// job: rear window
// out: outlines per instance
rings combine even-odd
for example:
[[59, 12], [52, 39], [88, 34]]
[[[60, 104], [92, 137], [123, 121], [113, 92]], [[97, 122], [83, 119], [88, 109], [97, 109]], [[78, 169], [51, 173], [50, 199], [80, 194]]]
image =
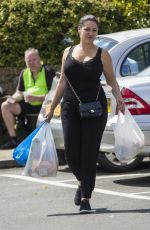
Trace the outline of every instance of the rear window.
[[108, 51], [114, 46], [118, 43], [117, 41], [109, 38], [103, 37], [97, 37], [95, 41], [94, 42], [95, 45], [104, 49], [108, 50]]
[[139, 73], [141, 75], [147, 75], [148, 77], [149, 72], [149, 68], [145, 73], [140, 72], [150, 66], [150, 42], [146, 42], [146, 43], [141, 44], [130, 51], [125, 59], [122, 64], [120, 72], [123, 77], [126, 76], [133, 75], [137, 75]]
[[137, 75], [138, 76], [150, 76], [150, 67], [149, 67], [145, 69], [144, 70], [139, 72]]

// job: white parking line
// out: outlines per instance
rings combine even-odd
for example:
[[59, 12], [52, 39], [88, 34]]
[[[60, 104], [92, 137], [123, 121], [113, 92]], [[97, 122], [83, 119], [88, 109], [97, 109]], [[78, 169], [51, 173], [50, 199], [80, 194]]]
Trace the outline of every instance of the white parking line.
[[[146, 176], [150, 176], [150, 173], [138, 173], [136, 174], [126, 174], [112, 175], [98, 176], [96, 176], [96, 180], [101, 179], [117, 178], [129, 177], [133, 177]], [[58, 182], [73, 182], [77, 180], [75, 179], [68, 179], [66, 180], [62, 180]]]
[[23, 180], [28, 181], [39, 183], [53, 185], [63, 187], [77, 188], [77, 185], [73, 185], [64, 183], [57, 181], [51, 181], [49, 180], [36, 178], [32, 177], [18, 175], [6, 174], [2, 174], [4, 175], [0, 175], [0, 177], [5, 177], [19, 179]]
[[[5, 174], [1, 175], [0, 176], [1, 177], [5, 177], [19, 179], [23, 180], [28, 181], [39, 183], [52, 185], [61, 187], [76, 188], [77, 188], [77, 185], [70, 184], [58, 181], [52, 181], [44, 179], [35, 178], [31, 177], [17, 175]], [[139, 195], [134, 194], [130, 194], [118, 192], [102, 189], [96, 188], [95, 187], [94, 192], [99, 193], [100, 193], [108, 195], [124, 197], [128, 198], [135, 199], [150, 200], [150, 197]], [[135, 175], [137, 175], [136, 173]]]
[[133, 194], [137, 195], [140, 194], [150, 194], [150, 191], [146, 191], [148, 192], [142, 192], [134, 193], [130, 193]]
[[139, 177], [143, 176], [141, 177], [146, 176], [150, 176], [150, 173], [138, 173], [136, 174], [126, 174], [112, 175], [101, 176], [97, 176], [96, 179], [104, 179], [115, 178], [130, 177], [137, 177], [141, 176]]

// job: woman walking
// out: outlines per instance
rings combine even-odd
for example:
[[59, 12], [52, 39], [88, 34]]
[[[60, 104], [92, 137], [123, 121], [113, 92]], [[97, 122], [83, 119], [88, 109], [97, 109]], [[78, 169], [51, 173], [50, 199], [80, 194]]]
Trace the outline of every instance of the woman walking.
[[[114, 75], [111, 58], [107, 51], [96, 47], [93, 43], [98, 33], [98, 20], [92, 15], [86, 15], [79, 20], [78, 31], [80, 39], [80, 43], [72, 47], [68, 47], [64, 52], [62, 60], [61, 76], [52, 101], [51, 107], [47, 115], [47, 119], [50, 121], [53, 115], [54, 110], [62, 98], [63, 98], [61, 105], [61, 115], [64, 137], [65, 153], [67, 162], [73, 173], [77, 179], [79, 184], [78, 188], [75, 194], [74, 201], [75, 205], [80, 205], [79, 213], [87, 213], [92, 211], [89, 200], [90, 200], [95, 184], [96, 172], [96, 165], [100, 144], [107, 120], [107, 102], [106, 97], [100, 82], [100, 77], [103, 72], [107, 82], [112, 88], [112, 93], [114, 94], [117, 104], [119, 110], [124, 111], [124, 102], [120, 92], [119, 87]], [[99, 101], [101, 106], [99, 115], [95, 117], [85, 118], [82, 117], [79, 111], [79, 104], [92, 102]], [[95, 112], [92, 108], [91, 113]]]

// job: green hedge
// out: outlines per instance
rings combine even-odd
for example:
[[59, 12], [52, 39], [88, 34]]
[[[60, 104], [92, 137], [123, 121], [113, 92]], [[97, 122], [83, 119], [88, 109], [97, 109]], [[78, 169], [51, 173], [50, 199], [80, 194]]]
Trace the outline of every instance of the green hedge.
[[61, 62], [62, 52], [68, 44], [64, 42], [66, 38], [71, 38], [75, 44], [78, 40], [77, 26], [80, 17], [86, 14], [94, 14], [99, 19], [100, 23], [99, 33], [108, 33], [122, 30], [146, 27], [150, 27], [150, 5], [147, 0], [112, 0], [114, 1], [108, 0], [1, 0], [0, 5], [0, 66], [15, 66], [19, 67], [24, 65], [24, 52], [27, 48], [32, 47], [38, 48], [40, 52], [44, 62], [50, 63], [53, 65], [60, 65]]

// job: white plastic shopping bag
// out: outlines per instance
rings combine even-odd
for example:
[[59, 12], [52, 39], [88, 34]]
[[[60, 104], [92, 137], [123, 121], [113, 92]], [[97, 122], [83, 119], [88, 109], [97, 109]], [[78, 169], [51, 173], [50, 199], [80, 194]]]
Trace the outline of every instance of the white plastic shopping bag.
[[50, 125], [48, 122], [45, 122], [44, 124], [33, 139], [32, 142], [28, 158], [26, 165], [23, 172], [23, 175], [28, 176], [38, 177], [41, 176], [41, 177], [46, 176], [56, 176], [58, 168], [58, 159], [54, 141], [53, 138]]
[[143, 133], [136, 122], [133, 117], [130, 113], [127, 108], [125, 110], [125, 114], [124, 114], [120, 111], [119, 110], [117, 122], [115, 126], [114, 126], [115, 146], [115, 153], [118, 160], [123, 163], [126, 163], [135, 157], [141, 151], [144, 146], [144, 135]]

